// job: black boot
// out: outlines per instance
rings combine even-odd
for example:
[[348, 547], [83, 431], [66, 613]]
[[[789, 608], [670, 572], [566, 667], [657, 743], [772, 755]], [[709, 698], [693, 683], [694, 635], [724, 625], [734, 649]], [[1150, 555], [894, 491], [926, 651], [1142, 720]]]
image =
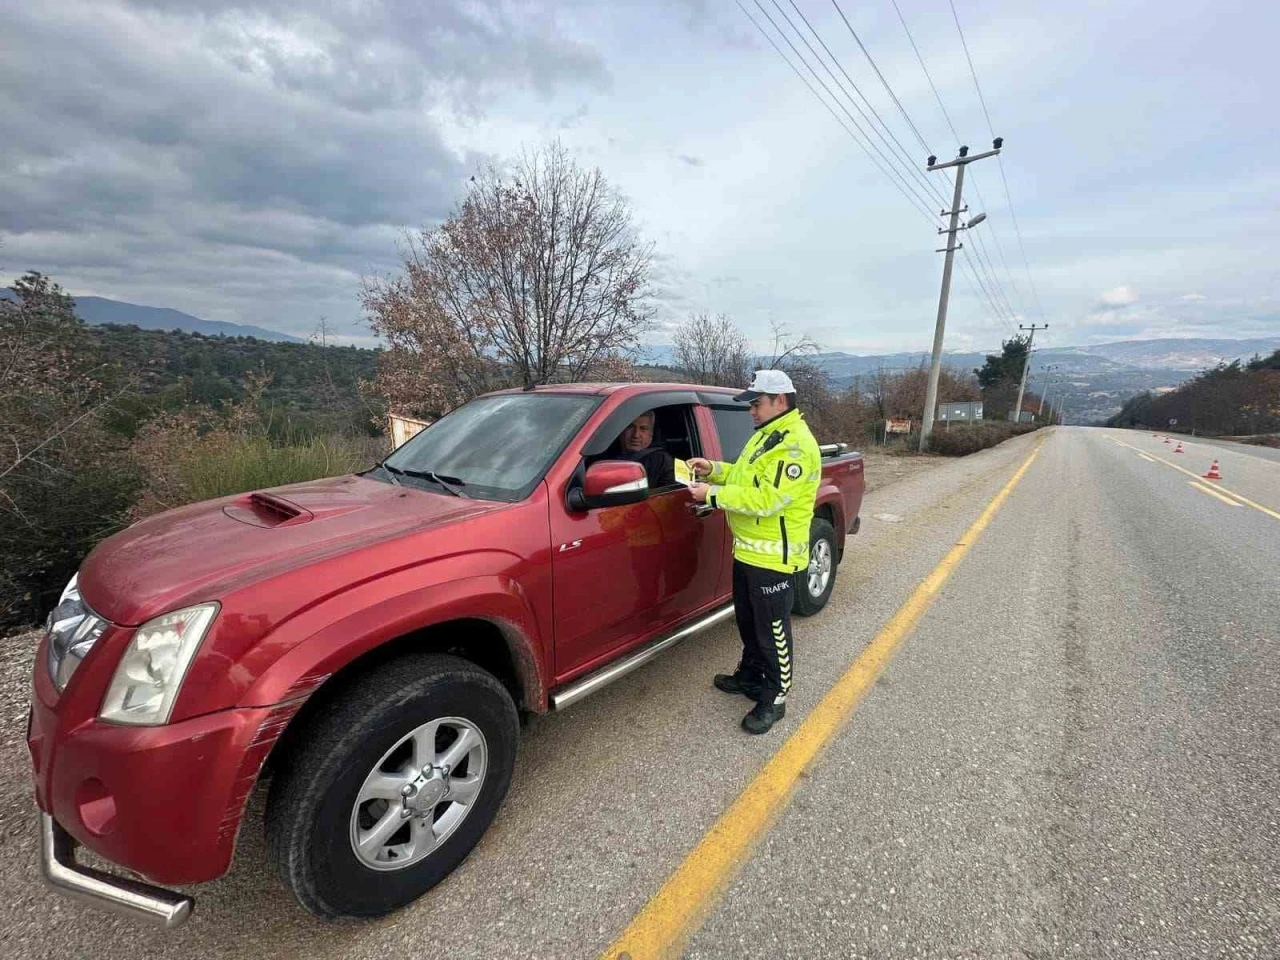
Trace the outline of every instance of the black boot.
[[774, 724], [785, 717], [785, 703], [760, 702], [742, 719], [742, 728], [752, 734], [763, 734], [769, 731]]
[[740, 669], [731, 674], [717, 674], [713, 680], [714, 686], [723, 692], [744, 695], [751, 699], [757, 699], [761, 686], [761, 680], [746, 673]]

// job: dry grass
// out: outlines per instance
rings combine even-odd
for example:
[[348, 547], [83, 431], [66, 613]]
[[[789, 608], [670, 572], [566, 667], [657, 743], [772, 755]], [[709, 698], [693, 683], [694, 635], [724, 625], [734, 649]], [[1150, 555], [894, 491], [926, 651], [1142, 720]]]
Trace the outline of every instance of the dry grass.
[[878, 448], [870, 448], [862, 452], [866, 463], [866, 492], [869, 493], [894, 483], [910, 478], [937, 467], [946, 462], [944, 458], [934, 455], [924, 455], [901, 452], [885, 452]]

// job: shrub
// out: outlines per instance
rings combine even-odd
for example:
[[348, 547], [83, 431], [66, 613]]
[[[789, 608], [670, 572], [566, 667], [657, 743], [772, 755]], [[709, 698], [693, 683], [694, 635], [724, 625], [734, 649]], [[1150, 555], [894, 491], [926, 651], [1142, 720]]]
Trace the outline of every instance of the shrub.
[[94, 350], [73, 310], [74, 303], [52, 280], [32, 272], [13, 283], [14, 301], [0, 301], [0, 541], [0, 629], [34, 623], [56, 603], [58, 595], [94, 543], [124, 525], [137, 483], [122, 441], [103, 427], [129, 386], [110, 360]]
[[294, 436], [278, 442], [264, 434], [221, 422], [210, 422], [211, 415], [183, 414], [162, 416], [141, 427], [132, 449], [142, 468], [142, 489], [131, 515], [139, 518], [189, 503], [255, 490], [354, 472], [370, 466], [376, 458], [369, 444], [338, 436], [324, 437]]
[[929, 450], [933, 453], [949, 456], [965, 456], [996, 445], [1012, 437], [1036, 430], [1040, 426], [1034, 423], [1022, 424], [1005, 421], [984, 421], [975, 423], [947, 426], [934, 425], [934, 430], [930, 437]]

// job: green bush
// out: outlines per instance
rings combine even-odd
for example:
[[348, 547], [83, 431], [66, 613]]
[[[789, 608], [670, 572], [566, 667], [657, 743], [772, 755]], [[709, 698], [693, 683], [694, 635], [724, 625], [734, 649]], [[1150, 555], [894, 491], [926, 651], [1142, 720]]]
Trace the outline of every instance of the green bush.
[[245, 492], [354, 472], [371, 466], [382, 453], [375, 440], [337, 436], [321, 437], [293, 436], [280, 442], [262, 433], [239, 429], [220, 423], [212, 428], [189, 415], [159, 418], [143, 426], [133, 444], [133, 455], [142, 467], [144, 484], [132, 514], [136, 519], [189, 503]]
[[207, 451], [204, 456], [189, 458], [177, 467], [181, 480], [193, 502], [249, 491], [350, 473], [371, 466], [354, 446], [341, 437], [319, 437], [277, 445], [264, 436], [238, 437], [229, 444]]
[[1040, 426], [1034, 423], [1022, 424], [1005, 421], [984, 421], [975, 423], [948, 426], [935, 424], [929, 445], [930, 452], [947, 456], [965, 456], [996, 445], [1015, 436], [1034, 431]]

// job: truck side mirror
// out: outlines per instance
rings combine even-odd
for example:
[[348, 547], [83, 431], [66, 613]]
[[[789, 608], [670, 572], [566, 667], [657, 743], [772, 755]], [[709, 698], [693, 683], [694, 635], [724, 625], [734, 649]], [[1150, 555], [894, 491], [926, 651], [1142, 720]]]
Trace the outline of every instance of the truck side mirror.
[[581, 486], [570, 489], [567, 502], [570, 509], [578, 511], [630, 504], [643, 501], [647, 497], [648, 489], [647, 475], [642, 464], [629, 461], [601, 461], [588, 466]]

